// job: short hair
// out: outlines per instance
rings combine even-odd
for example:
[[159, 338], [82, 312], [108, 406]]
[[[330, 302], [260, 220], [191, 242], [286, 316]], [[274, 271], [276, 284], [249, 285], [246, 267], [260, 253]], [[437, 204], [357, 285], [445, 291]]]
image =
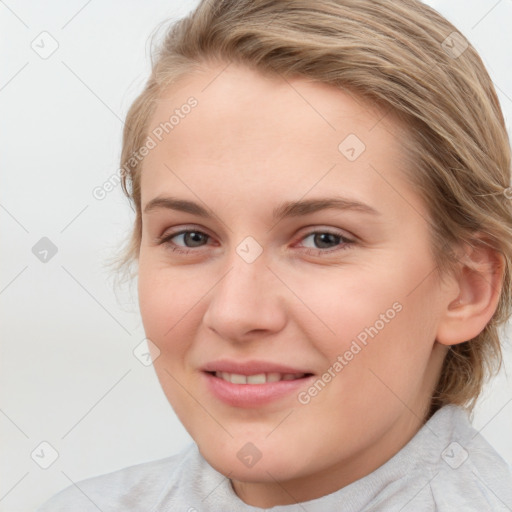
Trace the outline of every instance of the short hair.
[[[496, 311], [481, 333], [471, 340], [449, 347], [431, 402], [431, 414], [444, 404], [457, 404], [472, 410], [487, 378], [500, 369], [502, 362], [499, 329], [511, 316], [511, 288], [512, 222], [509, 195], [511, 159], [510, 143], [496, 91], [481, 59], [472, 45], [438, 12], [418, 0], [203, 0], [189, 15], [170, 25], [152, 58], [152, 71], [147, 83], [128, 111], [123, 137], [121, 160], [121, 182], [124, 193], [130, 198], [136, 213], [132, 234], [118, 261], [119, 270], [138, 260], [142, 230], [140, 186], [142, 159], [132, 158], [144, 144], [148, 136], [149, 123], [159, 97], [181, 78], [211, 61], [239, 63], [266, 75], [300, 78], [331, 85], [379, 106], [405, 123], [407, 135], [401, 142], [407, 159], [409, 183], [422, 197], [427, 207], [432, 256], [440, 278], [456, 268], [455, 247], [463, 243], [472, 247], [483, 244], [503, 254], [505, 263], [502, 287]], [[478, 240], [474, 237], [475, 232], [485, 233], [485, 238]]]

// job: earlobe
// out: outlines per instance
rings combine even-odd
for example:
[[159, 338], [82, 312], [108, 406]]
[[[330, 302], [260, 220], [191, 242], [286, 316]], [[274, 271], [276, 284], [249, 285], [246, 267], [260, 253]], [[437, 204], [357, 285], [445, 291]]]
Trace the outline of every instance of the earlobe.
[[[479, 242], [475, 247], [469, 248], [460, 260], [460, 267], [451, 287], [451, 297], [447, 296], [447, 303], [438, 326], [436, 340], [443, 345], [453, 345], [471, 340], [481, 333], [492, 317], [497, 307], [501, 292], [503, 279], [505, 260], [502, 254], [496, 250]], [[453, 299], [454, 288], [458, 292], [457, 297]]]

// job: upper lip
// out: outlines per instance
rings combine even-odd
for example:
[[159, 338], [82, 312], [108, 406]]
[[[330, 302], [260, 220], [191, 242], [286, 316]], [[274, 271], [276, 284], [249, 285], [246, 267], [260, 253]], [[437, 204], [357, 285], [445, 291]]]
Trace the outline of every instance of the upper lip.
[[314, 373], [302, 368], [296, 368], [268, 361], [257, 360], [241, 361], [223, 359], [206, 363], [201, 369], [206, 372], [223, 372], [244, 375], [253, 375], [265, 373], [298, 374], [306, 373], [307, 374]]

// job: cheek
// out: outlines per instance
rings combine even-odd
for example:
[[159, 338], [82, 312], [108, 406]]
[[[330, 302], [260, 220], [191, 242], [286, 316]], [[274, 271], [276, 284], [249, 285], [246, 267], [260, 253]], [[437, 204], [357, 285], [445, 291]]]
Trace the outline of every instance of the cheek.
[[386, 273], [385, 268], [345, 266], [338, 269], [332, 269], [322, 274], [294, 276], [294, 291], [304, 304], [298, 304], [293, 315], [294, 320], [300, 323], [301, 330], [309, 335], [321, 351], [332, 358], [348, 349], [353, 340], [358, 340], [362, 345], [372, 337], [388, 329], [389, 325], [396, 321], [402, 307], [403, 295], [397, 286], [396, 275], [393, 283], [393, 277]]
[[190, 331], [185, 331], [185, 327], [197, 313], [200, 299], [207, 291], [208, 287], [198, 285], [196, 281], [179, 272], [172, 272], [168, 269], [160, 268], [157, 262], [150, 262], [141, 257], [139, 266], [138, 289], [139, 305], [146, 336], [158, 346], [162, 353], [167, 352], [177, 353], [184, 348], [190, 335]]
[[186, 354], [192, 343], [196, 326], [200, 320], [197, 316], [199, 295], [206, 293], [183, 278], [179, 272], [172, 272], [160, 266], [154, 261], [150, 262], [140, 257], [139, 267], [138, 290], [140, 310], [146, 336], [158, 348], [159, 353], [153, 363], [154, 369], [166, 396], [175, 411], [184, 423], [187, 411], [193, 410], [194, 405], [189, 396], [182, 388], [183, 375], [187, 368]]
[[337, 365], [338, 374], [345, 375], [338, 381], [355, 382], [363, 378], [367, 380], [364, 386], [376, 387], [385, 393], [385, 385], [379, 382], [378, 376], [391, 387], [400, 388], [406, 395], [412, 383], [420, 382], [429, 360], [435, 338], [437, 314], [432, 308], [436, 301], [436, 289], [431, 277], [426, 279], [428, 265], [420, 262], [415, 265], [404, 263], [357, 271], [345, 268], [338, 279], [323, 279], [315, 281], [315, 286], [309, 286], [305, 280], [301, 292], [308, 300], [309, 309], [315, 313], [307, 312], [301, 316], [297, 315], [301, 331], [308, 333], [310, 338], [315, 341], [316, 348], [324, 354], [328, 366], [332, 366], [342, 356], [341, 366]]

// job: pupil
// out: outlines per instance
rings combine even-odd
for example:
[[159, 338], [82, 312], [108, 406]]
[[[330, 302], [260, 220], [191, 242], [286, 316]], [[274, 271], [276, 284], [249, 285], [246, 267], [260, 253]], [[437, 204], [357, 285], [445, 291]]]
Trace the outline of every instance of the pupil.
[[[330, 233], [322, 233], [320, 234], [316, 234], [315, 237], [315, 244], [320, 247], [330, 247], [329, 243], [334, 244], [337, 242], [338, 236]], [[327, 244], [328, 245], [323, 245], [323, 244]]]
[[202, 238], [202, 234], [201, 233], [193, 232], [188, 232], [190, 233], [185, 233], [185, 241], [188, 246], [188, 242], [192, 240], [192, 246], [194, 246], [195, 241], [200, 243]]

